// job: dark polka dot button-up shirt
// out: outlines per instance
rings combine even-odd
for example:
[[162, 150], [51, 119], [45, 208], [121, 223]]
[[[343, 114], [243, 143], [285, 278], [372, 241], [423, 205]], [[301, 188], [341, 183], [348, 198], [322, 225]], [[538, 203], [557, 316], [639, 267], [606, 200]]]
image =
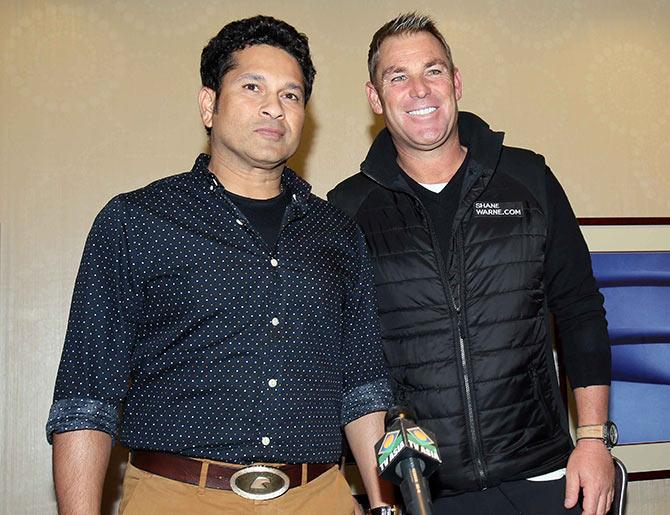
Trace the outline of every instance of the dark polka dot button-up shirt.
[[237, 463], [266, 462], [334, 462], [341, 455], [342, 426], [368, 413], [388, 409], [392, 395], [383, 362], [371, 269], [361, 231], [340, 211], [310, 193], [309, 185], [286, 168], [281, 183], [292, 194], [275, 247], [270, 249], [207, 169], [209, 156], [200, 155], [191, 172], [165, 178], [139, 190], [115, 197], [99, 214], [88, 237], [73, 296], [70, 318], [47, 428], [49, 441], [53, 433], [92, 428], [117, 436], [127, 448], [158, 450]]

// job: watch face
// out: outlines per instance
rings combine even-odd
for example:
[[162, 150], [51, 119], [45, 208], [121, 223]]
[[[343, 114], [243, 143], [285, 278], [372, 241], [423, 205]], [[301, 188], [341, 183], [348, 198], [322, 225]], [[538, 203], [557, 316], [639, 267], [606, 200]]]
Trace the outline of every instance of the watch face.
[[618, 431], [617, 427], [613, 422], [609, 422], [607, 425], [608, 439], [610, 443], [611, 447], [617, 444], [618, 440]]

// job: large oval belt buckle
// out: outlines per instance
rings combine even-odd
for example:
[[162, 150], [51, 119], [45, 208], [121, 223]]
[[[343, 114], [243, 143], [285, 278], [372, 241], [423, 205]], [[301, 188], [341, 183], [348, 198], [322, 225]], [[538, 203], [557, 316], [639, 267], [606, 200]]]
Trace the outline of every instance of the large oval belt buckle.
[[230, 479], [230, 485], [233, 492], [244, 498], [254, 500], [266, 500], [278, 497], [285, 493], [289, 489], [290, 483], [290, 479], [285, 473], [278, 469], [272, 467], [257, 465], [243, 468], [234, 473]]

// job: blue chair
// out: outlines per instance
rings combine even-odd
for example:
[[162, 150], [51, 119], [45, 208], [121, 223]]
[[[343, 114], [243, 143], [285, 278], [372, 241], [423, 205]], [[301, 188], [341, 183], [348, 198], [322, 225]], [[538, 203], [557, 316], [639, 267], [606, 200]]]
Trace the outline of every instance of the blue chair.
[[[592, 256], [593, 271], [598, 285], [605, 299], [609, 334], [612, 345], [612, 380], [610, 402], [610, 417], [615, 420], [619, 429], [619, 445], [670, 441], [670, 252], [594, 252]], [[627, 472], [622, 462], [614, 457], [616, 474], [615, 495], [610, 514], [624, 514], [627, 483]]]
[[610, 405], [610, 415], [619, 428], [619, 444], [644, 443], [670, 441], [670, 252], [592, 252], [593, 271], [600, 289], [605, 298], [609, 333], [612, 345], [612, 381]]

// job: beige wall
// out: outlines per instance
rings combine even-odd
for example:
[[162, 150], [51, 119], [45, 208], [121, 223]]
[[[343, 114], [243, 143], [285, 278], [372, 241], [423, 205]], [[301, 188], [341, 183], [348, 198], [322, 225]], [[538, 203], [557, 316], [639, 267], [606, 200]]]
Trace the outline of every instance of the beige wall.
[[473, 0], [469, 2], [419, 1], [302, 1], [164, 0], [90, 1], [2, 0], [0, 4], [0, 345], [1, 513], [55, 513], [44, 428], [61, 347], [72, 287], [84, 239], [95, 214], [113, 194], [139, 187], [158, 177], [187, 169], [206, 143], [196, 109], [199, 55], [202, 46], [226, 21], [262, 12], [284, 18], [309, 34], [318, 74], [303, 145], [293, 163], [322, 195], [343, 178], [355, 172], [379, 124], [368, 111], [363, 92], [366, 48], [372, 33], [383, 21], [410, 7], [432, 12], [450, 41], [465, 81], [462, 108], [479, 112], [494, 128], [509, 131], [508, 143], [542, 151], [564, 185], [579, 216], [667, 216], [670, 211], [670, 176], [665, 169], [670, 155], [666, 134], [670, 128], [670, 3], [660, 0], [562, 0]]

